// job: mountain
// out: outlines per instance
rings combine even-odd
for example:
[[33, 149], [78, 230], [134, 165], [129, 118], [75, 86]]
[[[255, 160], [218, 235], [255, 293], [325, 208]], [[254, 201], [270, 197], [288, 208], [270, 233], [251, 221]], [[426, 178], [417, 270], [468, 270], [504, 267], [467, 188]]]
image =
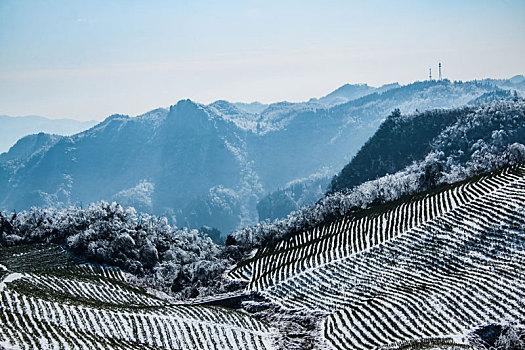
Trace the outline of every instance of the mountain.
[[308, 102], [316, 102], [326, 106], [333, 106], [351, 101], [373, 93], [381, 93], [391, 89], [400, 87], [399, 83], [394, 83], [390, 84], [386, 84], [378, 88], [370, 86], [366, 84], [346, 84], [342, 86], [330, 93], [318, 99], [312, 99]]
[[[400, 102], [397, 106], [407, 113], [425, 109], [421, 104], [425, 104], [429, 106], [443, 106], [455, 99], [456, 103], [450, 105], [458, 106], [465, 104], [476, 106], [485, 103], [503, 100], [511, 100], [517, 98], [508, 90], [503, 90], [485, 82], [462, 83], [458, 82], [453, 83], [446, 82], [438, 82], [434, 85], [423, 87], [426, 83], [415, 83], [402, 88], [389, 90], [381, 94], [375, 93], [342, 106], [351, 106], [355, 104], [365, 102], [365, 108], [375, 107], [382, 102], [391, 103], [392, 109], [397, 105], [388, 99]], [[325, 194], [318, 190], [320, 185], [324, 190], [329, 189], [327, 184], [336, 173], [334, 168], [325, 169], [324, 176], [313, 182], [307, 178], [303, 180], [299, 179], [279, 189], [268, 194], [259, 201], [258, 210], [260, 219], [276, 219], [286, 217], [290, 212], [315, 203], [319, 199]], [[383, 148], [387, 151], [397, 152], [400, 158], [404, 157], [404, 151], [408, 152], [407, 164], [410, 164], [410, 154], [414, 145], [405, 145], [406, 150], [389, 148], [393, 145], [382, 145], [378, 143], [376, 148], [362, 156], [358, 155], [353, 161], [362, 163], [363, 171], [372, 171], [367, 167], [374, 166], [374, 159], [369, 165], [367, 156], [374, 157], [381, 154]], [[422, 142], [426, 141], [429, 134], [437, 121], [430, 116], [427, 117], [433, 121], [427, 125], [408, 125], [407, 128], [413, 128], [409, 139], [414, 140], [418, 139]], [[400, 138], [404, 135], [387, 135], [383, 137], [393, 142], [403, 142]], [[474, 88], [482, 89], [490, 86], [494, 87], [479, 96]], [[381, 132], [373, 137], [380, 138], [384, 128], [388, 128], [388, 123], [378, 128]], [[355, 184], [377, 177], [360, 178]], [[424, 153], [425, 145], [415, 149]], [[367, 105], [372, 98], [378, 98], [371, 105]], [[447, 101], [444, 94], [449, 94], [451, 100]], [[467, 99], [469, 95], [477, 96], [471, 100]], [[357, 176], [353, 169], [347, 172]], [[401, 168], [389, 169], [394, 172]], [[439, 124], [438, 129], [445, 125]], [[387, 173], [382, 171], [381, 176]], [[302, 194], [309, 193], [308, 197]], [[435, 111], [440, 117], [439, 111]], [[409, 96], [413, 99], [405, 98]]]
[[355, 156], [332, 181], [330, 191], [334, 192], [352, 188], [364, 182], [397, 172], [414, 163], [421, 162], [429, 157], [436, 157], [445, 166], [450, 167], [455, 164], [463, 164], [488, 150], [502, 152], [506, 146], [516, 143], [525, 144], [525, 109], [523, 100], [503, 101], [486, 105], [447, 110], [436, 110], [413, 114], [403, 115], [397, 110], [391, 114]]
[[268, 107], [268, 104], [263, 104], [259, 102], [245, 103], [238, 102], [232, 104], [240, 110], [248, 113], [255, 114], [261, 113], [263, 111]]
[[43, 133], [39, 133], [37, 134], [29, 135], [22, 138], [6, 152], [0, 154], [0, 163], [6, 164], [23, 162], [23, 161], [32, 157], [37, 153], [46, 150], [60, 140], [63, 136], [55, 135], [51, 135]]
[[511, 78], [507, 79], [483, 79], [482, 82], [498, 86], [500, 88], [506, 90], [517, 91], [521, 96], [525, 96], [525, 76], [521, 75], [516, 75]]
[[367, 95], [373, 93], [376, 89], [366, 84], [345, 84], [327, 95], [317, 100], [319, 102], [326, 105], [335, 105], [344, 103]]
[[69, 119], [52, 119], [36, 116], [14, 117], [0, 115], [0, 153], [6, 152], [12, 146], [22, 137], [28, 135], [42, 132], [51, 134], [66, 135], [72, 135], [87, 129], [96, 124], [96, 121], [80, 121]]
[[[391, 89], [400, 87], [399, 83], [390, 83], [392, 84], [387, 84], [377, 87], [370, 86], [366, 84], [345, 84], [337, 89], [322, 97], [318, 98], [311, 98], [307, 103], [315, 104], [319, 104], [325, 107], [330, 107], [348, 102], [373, 93], [381, 93]], [[267, 104], [263, 104], [259, 102], [245, 103], [236, 102], [232, 104], [242, 111], [253, 114], [260, 114], [271, 105]]]
[[[298, 209], [283, 219], [272, 222], [266, 222], [234, 232], [227, 239], [226, 244], [246, 247], [247, 251], [261, 247], [285, 236], [315, 227], [324, 222], [331, 222], [348, 213], [390, 202], [425, 191], [461, 181], [509, 166], [525, 163], [525, 99], [498, 101], [491, 104], [422, 112], [402, 115], [397, 109], [391, 114], [348, 164], [332, 179], [331, 190], [316, 202]], [[280, 197], [272, 196], [278, 209], [287, 201], [279, 202]]]
[[[398, 108], [404, 113], [431, 108], [447, 108], [463, 105], [484, 94], [502, 89], [488, 83], [472, 82], [451, 82], [446, 80], [421, 82], [398, 87], [392, 86], [381, 93], [376, 92], [329, 108], [316, 102], [295, 103], [281, 102], [270, 105], [259, 113], [249, 113], [226, 101], [218, 101], [206, 106], [185, 99], [167, 109], [157, 109], [136, 117], [114, 115], [88, 130], [71, 136], [61, 138], [36, 152], [25, 152], [26, 157], [15, 163], [0, 160], [0, 208], [7, 210], [22, 210], [32, 206], [81, 205], [102, 200], [117, 201], [125, 205], [135, 206], [139, 210], [167, 216], [177, 225], [198, 228], [204, 225], [218, 228], [224, 233], [258, 222], [257, 203], [267, 194], [300, 179], [305, 179], [327, 170], [333, 174], [344, 166], [374, 132], [391, 111]], [[316, 182], [311, 182], [300, 191], [319, 195]], [[316, 196], [311, 195], [308, 200], [298, 200], [296, 205], [306, 204]]]

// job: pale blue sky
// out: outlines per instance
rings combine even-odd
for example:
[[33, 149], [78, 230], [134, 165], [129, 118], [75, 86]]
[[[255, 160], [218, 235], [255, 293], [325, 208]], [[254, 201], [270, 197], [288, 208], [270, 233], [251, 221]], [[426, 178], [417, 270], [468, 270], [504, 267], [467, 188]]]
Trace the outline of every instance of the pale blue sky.
[[488, 77], [502, 78], [525, 73], [525, 0], [474, 1], [393, 1], [204, 1], [56, 0], [46, 1], [0, 0], [0, 114], [17, 115], [34, 114], [57, 118], [102, 119], [113, 113], [137, 114], [187, 98], [206, 103], [216, 100], [273, 102], [282, 100], [299, 101], [323, 95], [345, 83], [364, 83], [379, 85], [396, 81], [403, 83], [426, 79], [430, 65], [436, 70], [439, 60], [443, 63], [444, 76], [454, 80], [466, 80]]

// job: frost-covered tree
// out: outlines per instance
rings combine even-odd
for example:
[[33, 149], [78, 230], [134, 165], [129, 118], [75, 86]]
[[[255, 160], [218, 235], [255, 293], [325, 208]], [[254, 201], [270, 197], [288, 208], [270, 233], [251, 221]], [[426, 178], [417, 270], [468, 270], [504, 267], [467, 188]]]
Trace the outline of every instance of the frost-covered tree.
[[165, 291], [181, 298], [211, 293], [224, 286], [217, 285], [214, 279], [233, 263], [226, 248], [217, 245], [205, 234], [196, 230], [178, 229], [169, 225], [167, 219], [136, 212], [134, 208], [124, 208], [116, 203], [102, 202], [90, 205], [87, 209], [72, 207], [66, 209], [36, 208], [13, 215], [0, 215], [0, 246], [8, 246], [37, 243], [53, 243], [61, 245], [87, 261], [117, 266], [135, 275], [138, 282]]

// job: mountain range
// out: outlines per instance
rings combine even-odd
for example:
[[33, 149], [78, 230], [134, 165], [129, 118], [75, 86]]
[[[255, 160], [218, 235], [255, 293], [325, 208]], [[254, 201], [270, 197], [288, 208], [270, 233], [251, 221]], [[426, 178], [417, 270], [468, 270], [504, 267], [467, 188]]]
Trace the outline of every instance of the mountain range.
[[97, 121], [80, 121], [72, 119], [52, 119], [36, 116], [13, 117], [4, 115], [0, 115], [0, 153], [6, 152], [21, 138], [27, 135], [43, 132], [45, 133], [61, 135], [72, 135], [87, 129], [95, 125]]
[[[89, 346], [127, 348], [358, 349], [433, 349], [510, 350], [525, 348], [524, 306], [525, 256], [525, 99], [495, 89], [479, 95], [496, 101], [406, 114], [395, 108], [346, 166], [330, 181], [328, 194], [311, 207], [301, 209], [281, 220], [261, 222], [228, 235], [225, 245], [215, 245], [205, 231], [181, 229], [169, 225], [167, 219], [103, 201], [85, 206], [39, 208], [13, 213], [0, 213], [0, 296], [0, 348], [84, 348]], [[185, 100], [167, 110], [154, 111], [137, 119], [118, 115], [65, 144], [74, 160], [85, 162], [89, 155], [108, 151], [97, 147], [96, 137], [111, 141], [116, 157], [126, 155], [120, 130], [135, 127], [149, 132], [131, 134], [128, 145], [140, 161], [132, 171], [151, 163], [134, 142], [197, 144], [203, 148], [188, 147], [188, 158], [202, 157], [214, 145], [215, 135], [224, 135], [223, 116], [210, 128], [209, 108], [226, 110], [227, 103], [221, 102], [208, 107]], [[42, 133], [19, 140], [20, 146], [1, 156], [1, 163], [18, 169], [36, 166], [67, 138]], [[288, 183], [298, 201], [308, 197], [308, 189], [318, 186], [323, 173]], [[227, 139], [226, 151], [212, 153], [223, 163], [230, 161], [231, 150], [250, 138], [240, 133], [238, 139]], [[159, 121], [153, 138], [149, 129], [132, 124], [142, 119]], [[74, 179], [82, 179], [71, 164], [66, 170], [71, 182], [63, 191], [75, 190]], [[155, 192], [155, 179], [144, 181], [136, 192]], [[187, 137], [198, 131], [205, 142]], [[185, 117], [201, 123], [196, 129]], [[77, 150], [92, 147], [87, 156]], [[196, 169], [205, 172], [208, 166], [200, 164]], [[229, 174], [218, 173], [222, 182]], [[259, 137], [275, 131], [263, 131]]]
[[[345, 165], [395, 108], [407, 114], [420, 110], [462, 106], [483, 96], [502, 97], [496, 93], [511, 85], [519, 94], [523, 93], [523, 81], [492, 81], [452, 82], [447, 80], [418, 82], [403, 86], [393, 84], [377, 89], [362, 85], [346, 85], [322, 98], [302, 103], [242, 104], [219, 101], [206, 105], [183, 99], [168, 109], [160, 108], [136, 117], [114, 115], [89, 129], [71, 136], [33, 135], [20, 139], [9, 151], [0, 156], [0, 207], [5, 210], [22, 210], [33, 206], [82, 205], [101, 200], [115, 201], [141, 210], [168, 217], [179, 226], [200, 227], [204, 225], [218, 228], [224, 233], [254, 223], [265, 216], [257, 211], [257, 205], [266, 194], [302, 180], [334, 174]], [[308, 201], [323, 194], [317, 189]], [[295, 209], [292, 205], [284, 211]]]

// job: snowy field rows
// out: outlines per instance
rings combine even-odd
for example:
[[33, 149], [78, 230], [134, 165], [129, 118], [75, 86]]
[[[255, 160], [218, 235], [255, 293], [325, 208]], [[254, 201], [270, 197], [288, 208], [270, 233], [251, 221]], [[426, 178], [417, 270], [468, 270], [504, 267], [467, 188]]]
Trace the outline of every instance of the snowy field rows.
[[[495, 173], [394, 202], [349, 214], [340, 219], [283, 239], [262, 249], [230, 271], [230, 278], [248, 281], [245, 293], [256, 292], [287, 310], [316, 312], [319, 316], [319, 344], [327, 344], [336, 349], [470, 348], [468, 336], [473, 330], [488, 324], [522, 324], [525, 320], [525, 166], [516, 166]], [[153, 294], [132, 284], [129, 275], [116, 268], [91, 264], [74, 257], [58, 246], [49, 244], [0, 248], [0, 348], [15, 349], [270, 349], [281, 343], [284, 326], [279, 324], [270, 325], [243, 312], [223, 308], [177, 303], [157, 292]]]
[[457, 185], [410, 200], [345, 218], [282, 240], [273, 247], [266, 247], [257, 252], [254, 257], [231, 271], [230, 277], [249, 280], [248, 290], [257, 291], [283, 307], [296, 310], [307, 309], [325, 312], [327, 316], [323, 325], [323, 335], [336, 349], [367, 349], [413, 345], [466, 345], [464, 335], [478, 327], [489, 323], [520, 322], [525, 321], [525, 237], [522, 229], [525, 224], [525, 167], [513, 167], [500, 173]]
[[38, 246], [33, 247], [3, 248], [0, 253], [4, 268], [0, 272], [3, 285], [0, 292], [0, 347], [27, 349], [150, 349], [271, 349], [271, 330], [269, 326], [242, 313], [221, 308], [172, 304], [132, 286], [126, 280], [127, 276], [117, 269], [89, 265], [75, 262], [56, 246]]

